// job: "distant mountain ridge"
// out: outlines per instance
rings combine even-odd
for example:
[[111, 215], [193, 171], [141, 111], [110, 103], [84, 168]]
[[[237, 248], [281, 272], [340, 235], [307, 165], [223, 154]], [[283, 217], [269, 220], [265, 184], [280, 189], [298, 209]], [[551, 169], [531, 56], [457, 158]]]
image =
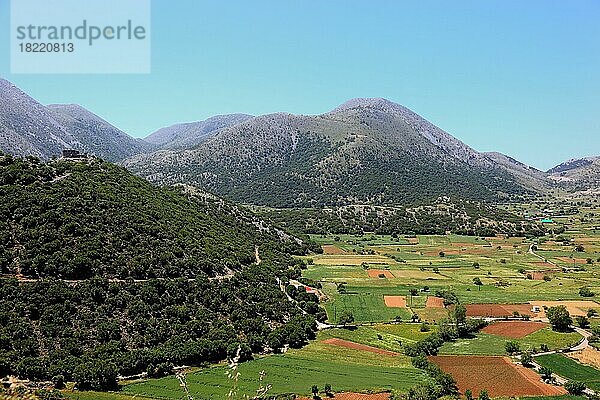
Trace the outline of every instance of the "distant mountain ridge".
[[15, 155], [29, 155], [46, 159], [60, 155], [63, 149], [72, 148], [91, 153], [110, 161], [118, 161], [130, 156], [156, 149], [153, 145], [131, 137], [94, 114], [78, 105], [56, 105], [44, 106], [8, 81], [0, 78], [0, 150]]
[[186, 123], [176, 124], [158, 130], [147, 136], [144, 141], [158, 146], [162, 149], [180, 149], [192, 147], [209, 138], [219, 130], [246, 121], [254, 116], [246, 114], [228, 114], [214, 116], [202, 121]]
[[[240, 202], [281, 207], [303, 207], [360, 203], [411, 203], [446, 195], [485, 200], [524, 194], [543, 183], [528, 185], [527, 180], [517, 177], [513, 170], [525, 173], [522, 164], [498, 161], [493, 157], [476, 151], [406, 108], [384, 99], [354, 99], [323, 115], [309, 116], [280, 113], [260, 116], [220, 130], [212, 137], [190, 150], [164, 150], [127, 159], [122, 164], [139, 174], [159, 183], [190, 183]], [[543, 175], [531, 170], [530, 180], [544, 180]]]
[[591, 189], [596, 190], [600, 190], [600, 156], [592, 156], [579, 159], [572, 159], [558, 165], [547, 171], [550, 175], [550, 179], [564, 186], [577, 190], [586, 190]]

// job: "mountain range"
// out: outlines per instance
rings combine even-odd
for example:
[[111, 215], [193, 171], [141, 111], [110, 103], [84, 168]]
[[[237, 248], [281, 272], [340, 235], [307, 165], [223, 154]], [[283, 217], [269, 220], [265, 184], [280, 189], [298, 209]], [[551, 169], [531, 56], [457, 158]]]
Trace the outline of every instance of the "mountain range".
[[353, 204], [412, 204], [443, 196], [492, 201], [520, 197], [545, 190], [556, 185], [579, 189], [597, 188], [600, 177], [598, 157], [569, 161], [546, 172], [540, 171], [503, 154], [478, 152], [405, 107], [381, 98], [353, 99], [326, 113], [319, 115], [299, 115], [278, 113], [253, 117], [246, 114], [218, 115], [202, 121], [177, 124], [157, 130], [143, 139], [135, 139], [79, 105], [42, 105], [8, 81], [0, 79], [0, 150], [14, 155], [31, 155], [46, 159], [59, 155], [62, 149], [75, 148], [123, 165], [139, 175], [161, 184], [192, 184], [239, 202], [280, 207], [305, 207]]
[[45, 159], [60, 155], [62, 150], [66, 148], [72, 148], [95, 154], [110, 161], [117, 161], [135, 154], [153, 149], [152, 145], [140, 139], [134, 139], [94, 114], [78, 105], [56, 105], [44, 106], [6, 80], [0, 79], [0, 150], [17, 155], [30, 155]]
[[545, 174], [504, 156], [478, 152], [406, 108], [384, 99], [353, 99], [327, 113], [315, 117], [280, 113], [256, 117], [219, 131], [196, 147], [180, 150], [165, 150], [133, 156], [122, 163], [139, 175], [160, 183], [191, 183], [240, 202], [280, 207], [306, 207], [360, 203], [386, 204], [393, 203], [415, 203], [445, 195], [484, 200], [490, 200], [523, 195], [548, 184]]

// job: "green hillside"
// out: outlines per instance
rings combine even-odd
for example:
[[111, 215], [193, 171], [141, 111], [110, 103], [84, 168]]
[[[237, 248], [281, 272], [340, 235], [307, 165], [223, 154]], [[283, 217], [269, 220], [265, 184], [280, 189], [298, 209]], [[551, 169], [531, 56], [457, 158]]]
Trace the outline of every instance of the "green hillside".
[[215, 276], [252, 264], [255, 260], [255, 246], [260, 245], [263, 260], [276, 255], [281, 247], [300, 252], [300, 246], [290, 238], [282, 242], [274, 229], [258, 231], [254, 224], [256, 217], [214, 197], [185, 194], [183, 189], [159, 188], [115, 165], [94, 159], [86, 163], [77, 163], [61, 161], [44, 163], [5, 156], [0, 156], [0, 239], [4, 245], [0, 250], [0, 272], [33, 277], [51, 277], [69, 279], [83, 279], [98, 275], [111, 278], [194, 277], [198, 275]]
[[299, 277], [301, 263], [290, 256], [304, 253], [305, 244], [267, 224], [254, 215], [211, 196], [182, 189], [157, 188], [119, 167], [97, 159], [80, 162], [52, 161], [45, 164], [36, 159], [21, 159], [3, 155], [0, 159], [0, 232], [1, 241], [0, 314], [0, 376], [12, 375], [33, 380], [75, 381], [80, 389], [108, 389], [116, 387], [117, 375], [127, 376], [146, 372], [151, 376], [161, 376], [179, 365], [199, 365], [224, 359], [240, 349], [242, 358], [290, 346], [299, 347], [313, 336], [315, 315], [320, 312], [315, 296], [306, 295], [302, 304], [310, 314], [305, 314], [284, 295], [277, 282]]

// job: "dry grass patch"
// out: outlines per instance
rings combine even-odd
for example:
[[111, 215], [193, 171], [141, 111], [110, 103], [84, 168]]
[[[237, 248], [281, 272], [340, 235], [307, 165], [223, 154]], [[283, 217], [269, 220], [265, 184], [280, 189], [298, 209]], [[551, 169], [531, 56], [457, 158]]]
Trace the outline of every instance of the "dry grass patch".
[[587, 316], [587, 311], [591, 308], [600, 308], [599, 304], [593, 301], [588, 300], [576, 301], [531, 301], [530, 304], [535, 305], [542, 307], [552, 307], [564, 305], [569, 313], [573, 316]]
[[570, 357], [575, 359], [580, 362], [594, 367], [600, 369], [600, 351], [590, 347], [588, 347], [583, 350], [578, 351], [565, 354]]
[[322, 245], [323, 253], [323, 254], [328, 255], [343, 255], [348, 253], [344, 250], [334, 245]]

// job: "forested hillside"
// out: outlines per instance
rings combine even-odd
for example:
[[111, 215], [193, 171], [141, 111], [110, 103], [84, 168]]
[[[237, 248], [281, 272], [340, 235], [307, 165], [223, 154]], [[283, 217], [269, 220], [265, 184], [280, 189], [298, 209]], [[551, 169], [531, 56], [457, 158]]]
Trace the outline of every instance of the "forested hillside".
[[0, 282], [0, 376], [14, 375], [35, 380], [76, 381], [79, 389], [107, 389], [116, 387], [116, 376], [147, 372], [151, 377], [170, 372], [174, 365], [194, 365], [221, 360], [240, 349], [244, 359], [252, 354], [278, 350], [285, 345], [300, 346], [313, 335], [315, 316], [320, 313], [316, 296], [308, 297], [300, 304], [310, 313], [305, 315], [296, 305], [288, 301], [279, 284], [299, 275], [302, 264], [290, 256], [306, 252], [306, 244], [274, 228], [251, 213], [213, 197], [182, 188], [157, 188], [119, 167], [97, 159], [81, 162], [54, 161], [47, 163], [0, 154], [0, 263], [3, 275]]
[[274, 228], [265, 227], [259, 231], [260, 222], [252, 215], [213, 197], [185, 195], [182, 188], [159, 188], [115, 165], [94, 158], [85, 164], [61, 161], [45, 163], [34, 160], [0, 156], [0, 238], [4, 245], [0, 251], [0, 272], [33, 277], [51, 277], [69, 279], [80, 279], [99, 275], [111, 278], [194, 277], [200, 275], [214, 276], [236, 270], [255, 261], [255, 246], [261, 245], [262, 258], [268, 259], [282, 247], [297, 251], [301, 246], [291, 238], [281, 236]]

